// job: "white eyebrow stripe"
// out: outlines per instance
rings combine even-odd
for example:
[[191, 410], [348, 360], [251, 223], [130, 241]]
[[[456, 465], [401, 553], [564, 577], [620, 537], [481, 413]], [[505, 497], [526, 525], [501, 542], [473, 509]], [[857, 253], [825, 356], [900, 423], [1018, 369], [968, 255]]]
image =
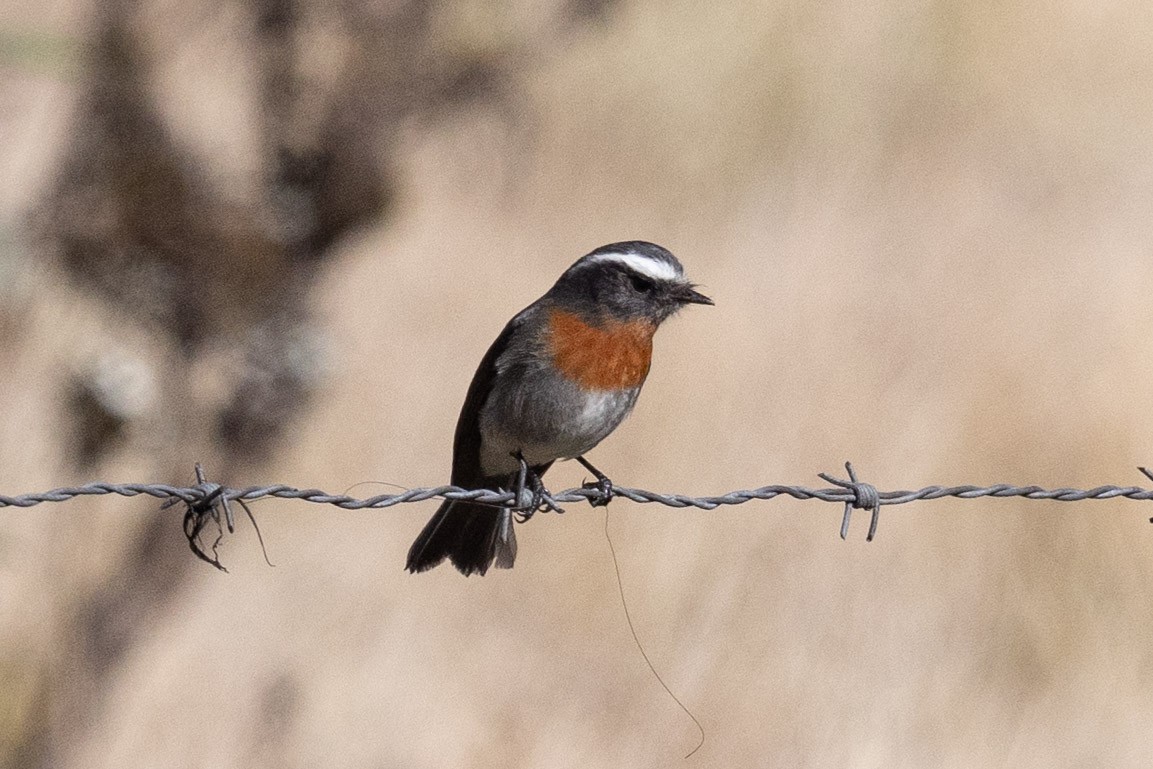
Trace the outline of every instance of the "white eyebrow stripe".
[[596, 262], [612, 262], [624, 265], [637, 273], [658, 281], [678, 281], [683, 277], [673, 266], [664, 261], [637, 254], [613, 252], [593, 255], [590, 260]]

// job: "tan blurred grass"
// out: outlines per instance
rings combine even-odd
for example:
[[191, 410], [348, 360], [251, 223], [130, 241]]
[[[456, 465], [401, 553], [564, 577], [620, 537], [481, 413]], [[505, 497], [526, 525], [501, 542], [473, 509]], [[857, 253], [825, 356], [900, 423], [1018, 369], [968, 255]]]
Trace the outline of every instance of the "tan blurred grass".
[[[1004, 481], [1078, 485], [1140, 482], [1133, 468], [1153, 456], [1149, 287], [1153, 30], [1141, 4], [969, 7], [920, 3], [702, 6], [628, 4], [604, 28], [520, 75], [531, 98], [531, 145], [484, 112], [406, 137], [408, 192], [399, 221], [353, 238], [313, 299], [335, 346], [328, 388], [267, 471], [271, 479], [335, 489], [367, 479], [423, 486], [444, 478], [454, 417], [476, 361], [503, 322], [588, 248], [623, 237], [646, 237], [673, 248], [718, 306], [689, 312], [661, 332], [654, 369], [635, 416], [594, 455], [617, 480], [698, 494], [775, 481], [812, 482], [847, 458], [881, 488]], [[980, 501], [887, 508], [877, 542], [835, 540], [839, 510], [785, 501], [705, 514], [614, 504], [612, 523], [627, 594], [650, 656], [708, 729], [704, 765], [863, 766], [1146, 766], [1153, 754], [1145, 724], [1151, 704], [1149, 512], [1137, 504]], [[102, 685], [97, 707], [56, 746], [61, 766], [278, 765], [660, 766], [673, 763], [694, 741], [691, 726], [658, 690], [632, 646], [620, 612], [599, 513], [577, 508], [524, 526], [517, 569], [472, 581], [443, 569], [416, 579], [400, 572], [404, 552], [428, 510], [343, 514], [272, 502], [258, 508], [276, 569], [264, 568], [250, 532], [225, 547], [231, 576], [199, 570]], [[147, 505], [103, 500], [4, 515], [0, 530], [4, 663], [19, 684], [56, 655], [75, 597], [116, 576], [117, 541]], [[82, 352], [94, 310], [45, 282], [8, 364], [3, 490], [41, 488], [64, 482], [52, 420], [52, 373]], [[121, 480], [194, 460], [172, 447], [160, 458], [128, 455], [104, 470]], [[8, 94], [35, 108], [41, 91], [7, 81]], [[54, 115], [32, 109], [6, 119], [54, 126]], [[581, 473], [560, 466], [549, 482], [568, 486]], [[35, 685], [18, 684], [8, 698], [32, 697]], [[97, 339], [121, 334], [107, 321]]]

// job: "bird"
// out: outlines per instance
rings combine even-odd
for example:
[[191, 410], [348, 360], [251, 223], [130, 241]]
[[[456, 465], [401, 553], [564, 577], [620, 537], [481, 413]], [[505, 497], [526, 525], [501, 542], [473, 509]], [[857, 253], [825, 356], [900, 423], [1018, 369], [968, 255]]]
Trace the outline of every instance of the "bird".
[[[513, 317], [486, 351], [468, 389], [454, 433], [451, 483], [465, 489], [526, 490], [526, 479], [534, 494], [532, 508], [520, 511], [523, 520], [544, 504], [542, 476], [557, 460], [576, 459], [596, 477], [602, 505], [612, 498], [612, 482], [583, 457], [621, 424], [631, 411], [650, 369], [653, 337], [657, 327], [688, 304], [714, 305], [685, 278], [682, 265], [671, 252], [653, 243], [639, 240], [614, 243], [597, 248], [574, 262], [545, 294]], [[448, 559], [463, 575], [484, 575], [490, 567], [513, 568], [517, 550], [512, 507], [464, 500], [445, 500], [414, 541], [407, 555], [406, 568], [411, 573], [425, 572]]]

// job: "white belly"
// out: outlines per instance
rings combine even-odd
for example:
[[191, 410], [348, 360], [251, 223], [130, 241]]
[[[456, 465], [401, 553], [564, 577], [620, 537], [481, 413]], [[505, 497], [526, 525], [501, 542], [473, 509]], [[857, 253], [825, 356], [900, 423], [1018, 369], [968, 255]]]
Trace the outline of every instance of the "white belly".
[[582, 391], [580, 409], [564, 409], [562, 414], [555, 414], [548, 426], [532, 423], [526, 424], [523, 418], [507, 420], [516, 423], [517, 430], [499, 429], [498, 425], [491, 423], [482, 431], [481, 464], [486, 474], [492, 475], [516, 472], [520, 465], [512, 455], [519, 451], [530, 465], [540, 465], [559, 459], [576, 457], [588, 452], [616, 428], [629, 412], [636, 398], [637, 390], [627, 391]]

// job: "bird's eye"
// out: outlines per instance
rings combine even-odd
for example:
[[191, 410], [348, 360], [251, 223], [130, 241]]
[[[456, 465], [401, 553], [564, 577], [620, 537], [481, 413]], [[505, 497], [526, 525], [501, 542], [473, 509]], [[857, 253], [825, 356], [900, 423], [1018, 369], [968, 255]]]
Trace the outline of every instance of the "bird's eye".
[[634, 289], [635, 290], [640, 293], [649, 293], [653, 291], [656, 285], [650, 280], [638, 275], [630, 274], [629, 279]]

